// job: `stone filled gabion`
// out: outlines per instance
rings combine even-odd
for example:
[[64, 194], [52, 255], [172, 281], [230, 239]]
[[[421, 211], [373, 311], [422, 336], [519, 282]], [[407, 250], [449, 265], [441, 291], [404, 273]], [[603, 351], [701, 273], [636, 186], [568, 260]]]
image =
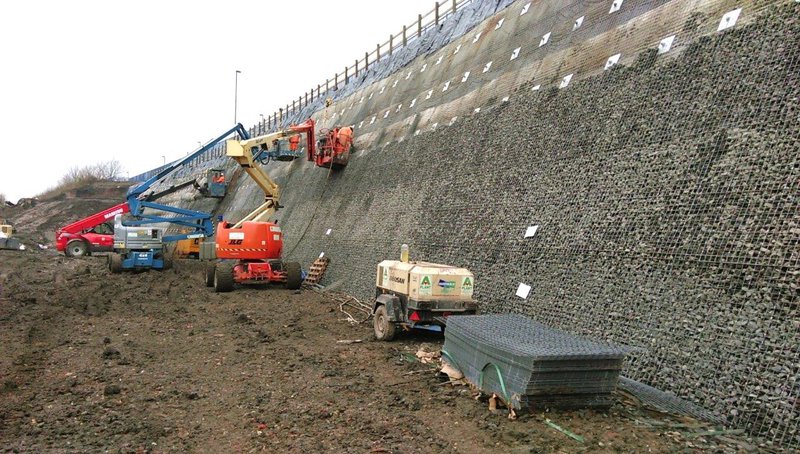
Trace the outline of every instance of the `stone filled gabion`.
[[[397, 257], [401, 243], [410, 243], [413, 258], [468, 267], [476, 274], [476, 294], [485, 312], [517, 312], [554, 327], [639, 348], [627, 360], [623, 373], [715, 412], [732, 424], [787, 447], [800, 447], [800, 317], [798, 311], [800, 284], [800, 59], [798, 5], [787, 2], [772, 7], [746, 25], [694, 42], [673, 58], [654, 62], [650, 52], [630, 67], [618, 66], [602, 75], [574, 82], [566, 89], [518, 90], [507, 103], [401, 142], [357, 152], [344, 172], [337, 174], [298, 163], [276, 165], [286, 208], [277, 213], [287, 238], [285, 253], [308, 264], [323, 251], [332, 259], [324, 283], [366, 299], [373, 295], [375, 267], [380, 260]], [[520, 281], [533, 286], [526, 300], [513, 295]], [[533, 238], [522, 238], [528, 225], [541, 226]]]

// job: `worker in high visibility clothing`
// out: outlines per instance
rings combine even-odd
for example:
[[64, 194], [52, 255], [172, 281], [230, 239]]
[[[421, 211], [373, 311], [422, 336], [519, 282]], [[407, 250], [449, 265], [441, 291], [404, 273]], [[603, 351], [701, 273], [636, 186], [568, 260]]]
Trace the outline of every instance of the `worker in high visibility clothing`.
[[215, 183], [225, 183], [225, 177], [223, 173], [219, 173], [214, 176], [213, 181]]
[[340, 153], [344, 152], [349, 151], [350, 147], [352, 143], [353, 134], [353, 130], [351, 126], [346, 126], [339, 129], [337, 134], [336, 141], [336, 151]]
[[296, 134], [298, 135], [294, 135], [289, 138], [289, 150], [292, 151], [297, 151], [300, 141], [300, 134]]

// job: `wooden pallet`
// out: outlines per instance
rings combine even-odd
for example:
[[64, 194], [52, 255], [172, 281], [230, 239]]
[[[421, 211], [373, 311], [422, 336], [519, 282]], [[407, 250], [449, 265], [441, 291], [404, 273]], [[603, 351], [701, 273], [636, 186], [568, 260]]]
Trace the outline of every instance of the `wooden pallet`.
[[315, 260], [311, 266], [304, 282], [305, 284], [314, 285], [319, 283], [323, 276], [325, 272], [330, 261], [328, 257], [322, 257]]

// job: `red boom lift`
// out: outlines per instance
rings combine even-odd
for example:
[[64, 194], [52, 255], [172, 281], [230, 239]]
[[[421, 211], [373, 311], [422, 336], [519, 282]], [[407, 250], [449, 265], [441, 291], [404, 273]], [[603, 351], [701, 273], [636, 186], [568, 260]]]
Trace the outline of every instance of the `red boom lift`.
[[349, 126], [345, 126], [321, 131], [323, 137], [319, 141], [319, 147], [316, 148], [312, 147], [307, 148], [307, 161], [314, 161], [317, 166], [326, 168], [339, 169], [345, 167], [348, 163], [353, 140], [353, 129]]
[[288, 129], [250, 139], [239, 140], [229, 139], [226, 143], [227, 155], [237, 161], [240, 165], [264, 192], [265, 202], [234, 225], [224, 220], [218, 224], [216, 236], [215, 255], [219, 262], [211, 262], [206, 268], [206, 286], [213, 286], [216, 292], [227, 292], [233, 289], [234, 283], [247, 284], [282, 283], [292, 290], [300, 287], [302, 280], [300, 264], [295, 262], [285, 262], [281, 259], [283, 244], [282, 232], [277, 224], [265, 221], [279, 206], [279, 188], [261, 168], [258, 163], [262, 156], [268, 153], [270, 144], [277, 140], [305, 133], [309, 152], [313, 153], [315, 144], [314, 131], [314, 121], [310, 119], [300, 125], [292, 126]]

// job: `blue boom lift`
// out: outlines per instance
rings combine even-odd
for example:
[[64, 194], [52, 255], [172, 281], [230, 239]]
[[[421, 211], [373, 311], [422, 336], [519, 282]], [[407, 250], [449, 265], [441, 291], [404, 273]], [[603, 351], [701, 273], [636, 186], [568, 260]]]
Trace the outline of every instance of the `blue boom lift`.
[[[248, 132], [241, 124], [237, 125], [191, 154], [166, 166], [155, 175], [142, 183], [129, 189], [126, 196], [132, 218], [123, 222], [119, 216], [115, 220], [114, 252], [109, 255], [108, 262], [109, 269], [115, 273], [132, 269], [167, 269], [171, 267], [171, 259], [165, 252], [163, 244], [189, 238], [209, 237], [213, 235], [212, 214], [170, 206], [154, 202], [158, 198], [175, 191], [183, 186], [172, 187], [158, 193], [146, 194], [156, 182], [173, 171], [190, 162], [233, 134], [237, 133], [242, 140], [250, 139]], [[184, 227], [181, 233], [164, 235], [164, 229], [147, 226], [160, 223], [169, 223]], [[145, 208], [155, 212], [145, 213]]]

